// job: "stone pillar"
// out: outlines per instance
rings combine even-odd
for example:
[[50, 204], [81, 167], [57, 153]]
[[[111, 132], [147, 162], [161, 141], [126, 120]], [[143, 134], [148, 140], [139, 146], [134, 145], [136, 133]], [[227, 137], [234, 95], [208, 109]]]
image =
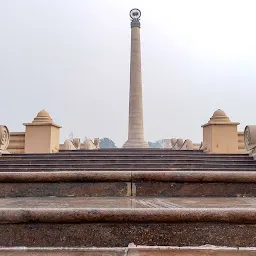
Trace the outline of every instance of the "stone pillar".
[[55, 124], [47, 111], [43, 110], [37, 114], [37, 115], [32, 122], [33, 123], [25, 123], [26, 128], [25, 135], [25, 153], [54, 153], [59, 151], [59, 133], [61, 126]]
[[240, 123], [235, 122], [231, 122], [228, 116], [222, 110], [218, 109], [214, 113], [208, 122], [202, 126], [203, 130], [203, 147], [205, 152], [210, 153], [221, 153], [225, 154], [234, 153], [238, 153], [238, 139], [237, 126]]
[[143, 113], [142, 92], [142, 86], [141, 63], [141, 57], [140, 34], [140, 18], [141, 14], [138, 9], [134, 9], [130, 11], [131, 23], [131, 48], [130, 71], [130, 85], [129, 108], [129, 120], [128, 139], [123, 147], [126, 148], [148, 148], [148, 143], [144, 139]]

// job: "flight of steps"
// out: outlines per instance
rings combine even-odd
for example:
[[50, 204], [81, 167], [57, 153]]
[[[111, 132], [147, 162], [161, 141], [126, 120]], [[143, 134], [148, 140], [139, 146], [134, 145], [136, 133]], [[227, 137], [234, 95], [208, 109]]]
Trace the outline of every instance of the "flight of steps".
[[[176, 151], [160, 149], [103, 149], [94, 151], [64, 151], [54, 154], [3, 155], [0, 159], [0, 255], [132, 255], [187, 255], [186, 250], [195, 255], [209, 255], [205, 251], [218, 255], [255, 255], [256, 251], [250, 247], [255, 247], [256, 241], [256, 173], [256, 162], [247, 155], [232, 155], [206, 154], [200, 151]], [[133, 244], [141, 246], [136, 248]]]

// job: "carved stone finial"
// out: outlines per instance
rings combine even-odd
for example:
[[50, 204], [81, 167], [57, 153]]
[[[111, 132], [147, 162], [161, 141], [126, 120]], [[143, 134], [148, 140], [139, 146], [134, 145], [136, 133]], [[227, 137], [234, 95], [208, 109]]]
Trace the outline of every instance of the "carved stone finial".
[[10, 134], [8, 128], [6, 126], [2, 126], [1, 124], [0, 129], [0, 154], [3, 153], [9, 153], [6, 150], [9, 144], [10, 138]]

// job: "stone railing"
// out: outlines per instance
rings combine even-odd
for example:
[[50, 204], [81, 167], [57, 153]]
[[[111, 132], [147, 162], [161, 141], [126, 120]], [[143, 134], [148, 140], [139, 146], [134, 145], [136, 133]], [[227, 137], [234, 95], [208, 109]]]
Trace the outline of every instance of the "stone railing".
[[249, 125], [245, 127], [244, 134], [244, 141], [246, 150], [255, 158], [256, 158], [256, 125]]
[[6, 126], [0, 125], [0, 155], [2, 154], [6, 154], [10, 153], [6, 150], [9, 144], [10, 138], [10, 134], [8, 128]]

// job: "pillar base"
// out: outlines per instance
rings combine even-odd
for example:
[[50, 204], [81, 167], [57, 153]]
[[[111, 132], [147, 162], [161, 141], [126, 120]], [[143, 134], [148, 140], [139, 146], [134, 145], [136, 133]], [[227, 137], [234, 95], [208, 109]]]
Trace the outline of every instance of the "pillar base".
[[148, 148], [149, 146], [147, 142], [143, 140], [127, 140], [123, 146], [123, 148]]

